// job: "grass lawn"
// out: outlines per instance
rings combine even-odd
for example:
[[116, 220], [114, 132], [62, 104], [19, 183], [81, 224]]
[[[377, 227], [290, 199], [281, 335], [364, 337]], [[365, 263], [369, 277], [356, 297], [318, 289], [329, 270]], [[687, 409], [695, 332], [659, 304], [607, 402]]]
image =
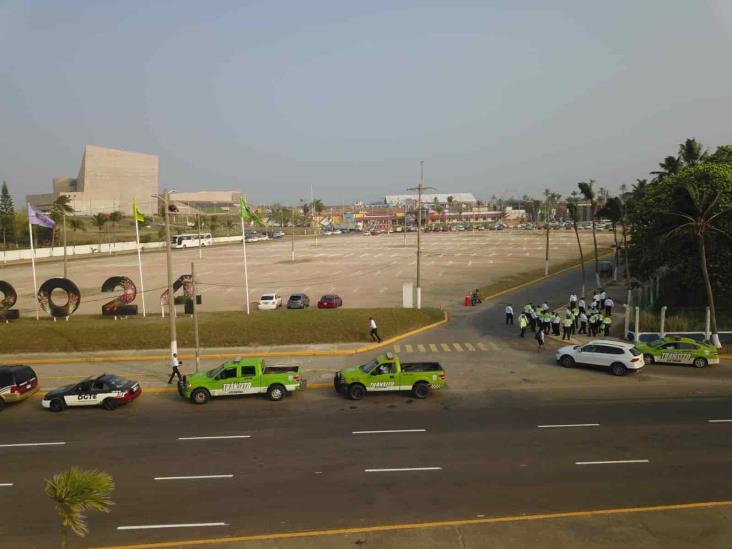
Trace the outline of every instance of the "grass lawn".
[[[444, 315], [438, 308], [418, 309], [347, 309], [325, 310], [312, 309], [300, 310], [254, 311], [250, 316], [240, 312], [202, 312], [199, 317], [200, 341], [203, 348], [331, 343], [369, 342], [368, 318], [373, 316], [379, 327], [379, 334], [384, 339], [442, 320]], [[74, 316], [67, 322], [62, 319], [55, 322], [48, 318], [38, 321], [26, 318], [0, 325], [0, 347], [6, 353], [99, 351], [107, 350], [161, 349], [168, 346], [168, 320], [160, 317], [131, 317], [125, 320], [80, 315]], [[193, 318], [180, 316], [177, 321], [179, 347], [194, 347]]]
[[[487, 285], [480, 288], [480, 292], [483, 298], [487, 298], [494, 294], [514, 287], [518, 285], [540, 279], [544, 277], [544, 267], [529, 271], [516, 273], [502, 278], [493, 283]], [[594, 275], [594, 253], [590, 250], [590, 256], [585, 255], [586, 283], [586, 290], [589, 291], [594, 287], [595, 280]], [[579, 265], [579, 258], [575, 258], [558, 264], [550, 264], [550, 274], [575, 266]], [[598, 248], [598, 255], [601, 259], [603, 255], [611, 252], [612, 248]]]

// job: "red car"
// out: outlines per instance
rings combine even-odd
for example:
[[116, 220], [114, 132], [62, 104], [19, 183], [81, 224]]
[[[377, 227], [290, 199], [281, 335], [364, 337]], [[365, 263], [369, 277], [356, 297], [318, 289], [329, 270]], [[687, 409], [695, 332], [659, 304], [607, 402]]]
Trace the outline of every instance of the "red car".
[[326, 308], [337, 308], [343, 305], [342, 299], [338, 295], [330, 294], [322, 296], [318, 302], [317, 306], [319, 309]]

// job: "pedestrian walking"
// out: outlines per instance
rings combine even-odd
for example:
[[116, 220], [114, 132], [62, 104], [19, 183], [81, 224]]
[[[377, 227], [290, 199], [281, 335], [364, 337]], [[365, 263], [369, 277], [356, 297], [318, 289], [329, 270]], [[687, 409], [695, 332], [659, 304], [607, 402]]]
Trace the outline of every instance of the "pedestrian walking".
[[560, 335], [560, 331], [561, 319], [558, 313], [554, 313], [552, 317], [552, 333], [555, 337]]
[[580, 312], [585, 312], [586, 306], [586, 304], [584, 296], [580, 298], [578, 302], [578, 307], [580, 310]]
[[563, 322], [563, 331], [562, 340], [571, 340], [571, 332], [573, 324], [573, 320], [571, 316], [566, 316]]
[[529, 316], [531, 329], [534, 333], [537, 329], [537, 326], [538, 316], [535, 310], [532, 308], [530, 311]]
[[508, 304], [505, 308], [505, 314], [506, 316], [505, 321], [506, 325], [513, 325], [514, 323], [514, 317], [513, 319], [514, 313], [511, 304]]
[[578, 299], [576, 294], [574, 291], [570, 294], [569, 301], [569, 305], [570, 309], [572, 309], [576, 306]]
[[612, 315], [612, 309], [614, 305], [614, 302], [611, 297], [607, 297], [604, 302], [605, 308], [605, 314], [608, 316]]
[[179, 362], [177, 353], [173, 353], [171, 363], [172, 361], [172, 370], [168, 381], [168, 385], [172, 383], [173, 378], [177, 376], [179, 382], [182, 380], [182, 376], [179, 370], [178, 366], [180, 366], [183, 364], [180, 360]]
[[541, 352], [542, 351], [544, 346], [545, 336], [544, 332], [542, 330], [538, 330], [535, 335], [535, 339], [537, 340], [538, 345], [537, 352]]
[[377, 325], [374, 319], [373, 318], [369, 318], [369, 322], [370, 334], [372, 341], [381, 342], [381, 338], [378, 334], [378, 330]]
[[521, 314], [519, 317], [520, 335], [521, 338], [525, 337], [526, 329], [528, 325], [528, 320], [525, 314]]
[[578, 333], [587, 335], [587, 330], [588, 318], [584, 311], [581, 311], [579, 317], [579, 321], [580, 325]]

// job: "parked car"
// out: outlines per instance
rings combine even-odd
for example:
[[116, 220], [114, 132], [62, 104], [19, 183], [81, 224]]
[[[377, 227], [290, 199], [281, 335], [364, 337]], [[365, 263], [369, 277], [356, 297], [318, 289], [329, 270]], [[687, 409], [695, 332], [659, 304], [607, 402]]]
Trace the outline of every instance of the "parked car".
[[282, 306], [282, 299], [279, 293], [275, 292], [267, 293], [262, 295], [258, 303], [258, 310], [273, 310], [278, 308]]
[[0, 411], [9, 403], [19, 402], [28, 398], [38, 390], [38, 380], [35, 372], [30, 366], [24, 365], [10, 365], [6, 366], [0, 366]]
[[310, 307], [310, 299], [306, 294], [302, 293], [291, 294], [287, 303], [287, 309], [302, 309]]
[[119, 406], [133, 400], [139, 396], [142, 392], [139, 382], [132, 381], [113, 375], [104, 374], [96, 378], [87, 378], [75, 384], [64, 386], [49, 392], [42, 398], [42, 406], [55, 412], [59, 412], [68, 407], [85, 406], [101, 406], [107, 410], [114, 410]]
[[560, 347], [556, 352], [556, 361], [563, 366], [570, 368], [579, 365], [608, 370], [614, 375], [622, 376], [627, 373], [640, 370], [644, 365], [642, 354], [632, 343], [610, 340], [595, 340], [583, 345]]
[[332, 294], [322, 295], [317, 305], [319, 309], [326, 308], [337, 308], [343, 305], [342, 299], [338, 295]]
[[698, 342], [692, 339], [675, 336], [669, 336], [649, 343], [638, 343], [637, 348], [642, 354], [646, 365], [655, 363], [682, 364], [687, 364], [702, 368], [710, 364], [719, 364], [719, 357], [717, 348], [713, 345]]

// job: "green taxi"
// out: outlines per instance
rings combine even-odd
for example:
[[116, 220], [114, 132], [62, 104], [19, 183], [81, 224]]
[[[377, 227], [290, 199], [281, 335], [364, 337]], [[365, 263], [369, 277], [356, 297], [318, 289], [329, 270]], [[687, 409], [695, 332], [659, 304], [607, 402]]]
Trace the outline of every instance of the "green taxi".
[[648, 343], [639, 343], [635, 346], [643, 355], [645, 364], [661, 363], [676, 364], [688, 364], [701, 369], [709, 364], [719, 364], [718, 352], [715, 346], [702, 343], [692, 339], [674, 336], [668, 336]]

